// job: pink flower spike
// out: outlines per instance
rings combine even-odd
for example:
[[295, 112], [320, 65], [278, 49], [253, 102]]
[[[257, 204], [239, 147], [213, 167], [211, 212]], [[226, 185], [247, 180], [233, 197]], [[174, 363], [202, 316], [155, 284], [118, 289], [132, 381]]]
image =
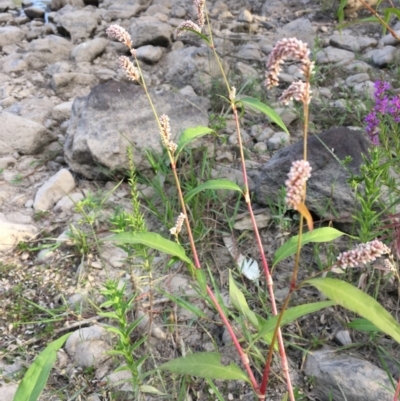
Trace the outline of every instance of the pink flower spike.
[[123, 43], [130, 49], [132, 49], [132, 42], [130, 34], [122, 27], [118, 25], [114, 24], [107, 28], [106, 32], [109, 37], [112, 38], [116, 39], [122, 43]]
[[311, 176], [311, 171], [312, 169], [308, 161], [303, 160], [299, 160], [292, 163], [291, 169], [288, 175], [288, 179], [285, 183], [287, 191], [286, 197], [286, 201], [288, 205], [297, 210], [298, 205], [304, 201], [305, 185], [307, 181]]
[[186, 30], [193, 30], [199, 32], [201, 32], [201, 28], [196, 24], [190, 20], [189, 20], [182, 22], [176, 29], [176, 35], [179, 36]]

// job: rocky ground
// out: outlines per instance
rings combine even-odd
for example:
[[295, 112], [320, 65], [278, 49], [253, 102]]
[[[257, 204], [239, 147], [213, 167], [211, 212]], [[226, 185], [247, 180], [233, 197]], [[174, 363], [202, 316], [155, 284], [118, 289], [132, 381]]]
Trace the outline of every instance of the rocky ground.
[[[104, 240], [112, 228], [110, 221], [118, 210], [131, 210], [130, 189], [123, 179], [127, 166], [127, 148], [133, 146], [141, 196], [149, 230], [166, 236], [179, 211], [169, 198], [174, 194], [162, 156], [146, 157], [146, 150], [161, 154], [159, 135], [143, 91], [119, 71], [117, 58], [128, 50], [122, 45], [107, 38], [105, 29], [115, 22], [130, 31], [152, 97], [159, 113], [169, 115], [174, 136], [187, 127], [210, 125], [219, 135], [200, 141], [178, 168], [189, 186], [194, 174], [202, 180], [207, 175], [242, 182], [233, 121], [219, 95], [225, 95], [211, 51], [190, 33], [176, 38], [175, 27], [195, 15], [193, 4], [185, 0], [52, 0], [50, 11], [24, 2], [24, 13], [8, 0], [0, 0], [0, 125], [0, 297], [0, 391], [2, 400], [11, 401], [23, 372], [49, 340], [74, 331], [59, 356], [41, 400], [88, 400], [129, 399], [129, 387], [118, 384], [125, 376], [113, 373], [116, 363], [103, 351], [112, 349], [113, 339], [103, 327], [104, 320], [97, 315], [102, 299], [98, 291], [108, 277], [131, 283], [132, 276], [144, 276], [133, 267], [125, 251]], [[400, 55], [398, 43], [377, 24], [349, 25], [339, 33], [335, 13], [337, 4], [322, 0], [216, 1], [207, 2], [214, 38], [229, 78], [240, 94], [256, 97], [275, 107], [291, 133], [290, 137], [257, 113], [246, 114], [242, 119], [250, 185], [268, 257], [295, 229], [295, 216], [285, 212], [279, 194], [291, 161], [298, 157], [301, 132], [301, 111], [294, 103], [285, 108], [276, 101], [283, 88], [266, 91], [263, 85], [266, 59], [278, 39], [295, 36], [309, 44], [317, 66], [313, 82], [310, 130], [313, 135], [335, 127], [351, 127], [331, 130], [323, 138], [340, 160], [352, 155], [351, 171], [358, 172], [362, 155], [370, 145], [363, 131], [363, 118], [372, 104], [374, 80], [384, 79], [397, 88]], [[349, 317], [341, 309], [332, 308], [289, 326], [287, 333], [292, 374], [301, 400], [393, 400], [393, 391], [386, 371], [397, 381], [399, 347], [384, 337], [370, 337], [345, 328]], [[201, 320], [182, 307], [178, 308], [158, 291], [154, 295], [154, 325], [147, 347], [155, 366], [182, 354], [182, 350], [213, 351], [216, 343], [226, 358], [233, 353], [216, 313], [197, 297], [184, 266], [165, 267], [168, 262], [163, 255], [156, 255], [153, 286], [176, 296], [184, 295], [208, 316]], [[219, 199], [203, 200], [203, 208], [193, 209], [194, 216], [205, 221], [199, 227], [207, 241], [199, 241], [202, 256], [210, 265], [214, 277], [227, 299], [228, 267], [234, 263], [220, 232], [231, 232], [243, 254], [257, 258], [244, 206], [235, 211], [235, 200], [225, 194]], [[311, 155], [314, 183], [307, 192], [311, 210], [320, 221], [333, 221], [345, 230], [351, 225], [355, 199], [345, 180], [349, 177], [337, 167], [325, 148], [316, 140]], [[149, 396], [145, 399], [216, 400], [209, 386], [197, 380], [188, 381], [184, 396], [179, 396], [177, 383], [164, 378], [169, 395]], [[250, 389], [238, 383], [218, 386], [226, 399], [253, 400]], [[283, 302], [291, 269], [289, 262], [274, 273], [278, 301]], [[389, 282], [378, 299], [397, 317], [399, 293]], [[326, 256], [323, 250], [317, 259], [310, 248], [305, 259], [303, 277], [309, 276]], [[285, 388], [277, 364], [270, 400], [282, 400]], [[281, 79], [287, 84], [298, 78], [298, 66], [287, 62]], [[299, 304], [319, 296], [303, 290], [293, 301]], [[148, 314], [148, 279], [144, 278], [142, 309]], [[253, 283], [245, 280], [250, 295], [264, 290]], [[392, 21], [393, 28], [400, 34], [400, 23]], [[226, 223], [236, 213], [236, 221]], [[339, 250], [347, 244], [335, 243]], [[333, 353], [344, 346], [347, 351]], [[305, 359], [307, 349], [314, 352]]]

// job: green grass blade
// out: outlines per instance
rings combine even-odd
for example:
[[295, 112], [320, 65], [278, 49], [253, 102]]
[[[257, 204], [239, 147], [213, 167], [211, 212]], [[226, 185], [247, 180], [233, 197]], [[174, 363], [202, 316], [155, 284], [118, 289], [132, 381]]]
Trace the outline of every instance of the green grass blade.
[[221, 380], [241, 380], [249, 382], [247, 375], [234, 363], [227, 365], [222, 365], [220, 361], [222, 356], [218, 353], [210, 352], [201, 352], [174, 359], [159, 366], [159, 369], [172, 372], [178, 374], [187, 375], [204, 378], [204, 379]]
[[185, 202], [187, 202], [191, 199], [198, 193], [205, 190], [231, 190], [235, 191], [242, 192], [241, 188], [236, 184], [226, 179], [216, 179], [214, 180], [209, 180], [186, 193], [185, 198]]
[[[330, 301], [322, 301], [324, 302], [308, 303], [310, 304], [301, 305], [290, 308], [285, 311], [280, 325], [282, 327], [287, 324], [291, 323], [301, 317], [308, 314], [313, 313], [327, 307], [334, 305], [334, 302]], [[255, 338], [253, 342], [259, 339], [269, 333], [273, 333], [274, 330], [278, 321], [278, 316], [274, 316], [261, 324], [260, 330]]]
[[[309, 232], [303, 233], [301, 240], [301, 247], [311, 242], [319, 243], [320, 242], [327, 242], [332, 241], [337, 238], [341, 236], [346, 234], [338, 230], [331, 227], [325, 227], [323, 228], [315, 229]], [[297, 249], [298, 235], [292, 237], [277, 250], [274, 255], [273, 264], [272, 268], [278, 263], [286, 258], [295, 254]]]
[[315, 278], [304, 282], [316, 288], [327, 297], [336, 303], [368, 320], [383, 332], [390, 336], [400, 344], [400, 324], [372, 297], [348, 283], [337, 279], [329, 278]]
[[236, 284], [232, 276], [231, 270], [229, 272], [229, 293], [230, 299], [233, 305], [237, 311], [244, 315], [249, 322], [256, 328], [260, 327], [259, 326], [259, 322], [255, 313], [251, 311], [248, 305], [244, 295], [239, 289]]
[[360, 331], [367, 332], [380, 332], [381, 330], [376, 327], [376, 326], [366, 319], [362, 318], [353, 319], [353, 320], [345, 326], [349, 328]]
[[251, 109], [259, 111], [265, 114], [270, 120], [281, 128], [287, 133], [289, 134], [289, 132], [287, 128], [282, 120], [276, 111], [255, 98], [250, 97], [247, 97], [240, 99], [240, 102]]
[[149, 232], [131, 233], [126, 232], [124, 233], [120, 233], [107, 238], [107, 240], [116, 242], [120, 243], [131, 244], [141, 244], [169, 255], [175, 256], [184, 261], [190, 265], [192, 265], [192, 261], [187, 257], [185, 251], [183, 247], [175, 242], [164, 238], [156, 233]]
[[189, 128], [185, 129], [181, 135], [178, 142], [178, 147], [176, 153], [177, 156], [188, 144], [205, 135], [214, 132], [211, 128], [203, 126], [197, 126], [199, 127]]
[[14, 396], [13, 401], [36, 401], [40, 396], [47, 382], [50, 372], [57, 357], [57, 352], [63, 345], [71, 333], [65, 335], [52, 342], [37, 356], [35, 360], [26, 372], [24, 377], [20, 383]]

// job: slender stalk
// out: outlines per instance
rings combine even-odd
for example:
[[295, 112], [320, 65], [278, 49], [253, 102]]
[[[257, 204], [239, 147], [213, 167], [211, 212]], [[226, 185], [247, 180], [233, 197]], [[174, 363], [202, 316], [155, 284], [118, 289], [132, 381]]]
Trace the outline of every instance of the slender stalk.
[[394, 397], [393, 401], [398, 401], [400, 394], [400, 379], [399, 377], [399, 381], [398, 381]]
[[360, 1], [364, 6], [366, 8], [370, 11], [389, 32], [396, 40], [400, 41], [400, 38], [396, 33], [380, 16], [372, 7], [363, 0], [360, 0]]

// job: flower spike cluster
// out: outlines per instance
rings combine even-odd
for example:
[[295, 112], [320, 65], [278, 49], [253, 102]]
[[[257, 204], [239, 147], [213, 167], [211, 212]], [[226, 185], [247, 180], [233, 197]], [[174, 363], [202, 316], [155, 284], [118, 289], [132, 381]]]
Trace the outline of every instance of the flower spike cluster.
[[176, 145], [171, 139], [171, 135], [170, 122], [168, 115], [161, 115], [159, 119], [160, 124], [161, 128], [161, 133], [160, 131], [162, 141], [164, 145], [172, 154], [176, 151], [177, 147], [177, 143]]
[[304, 202], [305, 186], [307, 181], [311, 176], [311, 171], [312, 169], [308, 161], [303, 160], [299, 160], [292, 163], [291, 169], [288, 175], [288, 178], [285, 183], [287, 192], [286, 197], [286, 203], [291, 207], [296, 210], [297, 210], [300, 203]]
[[182, 213], [181, 212], [176, 221], [176, 222], [175, 226], [170, 229], [170, 233], [176, 237], [178, 236], [181, 231], [183, 224], [184, 221], [186, 217], [186, 215]]
[[197, 24], [190, 20], [187, 20], [182, 23], [177, 27], [176, 31], [176, 35], [179, 36], [186, 30], [193, 30], [200, 33], [205, 23], [204, 6], [205, 8], [205, 0], [194, 0], [193, 2], [196, 10], [197, 18]]
[[140, 77], [138, 69], [137, 69], [128, 57], [124, 56], [120, 56], [119, 58], [119, 62], [120, 66], [124, 71], [126, 75], [130, 80], [135, 81], [139, 81], [139, 77]]
[[336, 264], [334, 265], [332, 269], [335, 270], [338, 268], [343, 270], [349, 267], [355, 267], [369, 263], [386, 254], [392, 254], [389, 248], [379, 240], [374, 240], [365, 244], [360, 244], [352, 250], [339, 254]]
[[107, 28], [106, 32], [109, 37], [112, 38], [116, 39], [127, 46], [130, 49], [132, 49], [132, 42], [130, 34], [122, 27], [118, 25], [114, 24]]
[[281, 71], [281, 66], [285, 61], [287, 59], [293, 59], [301, 62], [301, 69], [306, 79], [306, 83], [299, 81], [292, 83], [288, 89], [283, 94], [280, 99], [284, 103], [286, 103], [293, 98], [307, 104], [311, 101], [311, 92], [309, 83], [309, 79], [313, 72], [314, 63], [309, 59], [310, 51], [307, 44], [295, 38], [284, 38], [276, 44], [271, 53], [267, 63], [266, 79], [265, 84], [267, 88], [270, 88], [278, 85], [279, 81], [278, 77]]

